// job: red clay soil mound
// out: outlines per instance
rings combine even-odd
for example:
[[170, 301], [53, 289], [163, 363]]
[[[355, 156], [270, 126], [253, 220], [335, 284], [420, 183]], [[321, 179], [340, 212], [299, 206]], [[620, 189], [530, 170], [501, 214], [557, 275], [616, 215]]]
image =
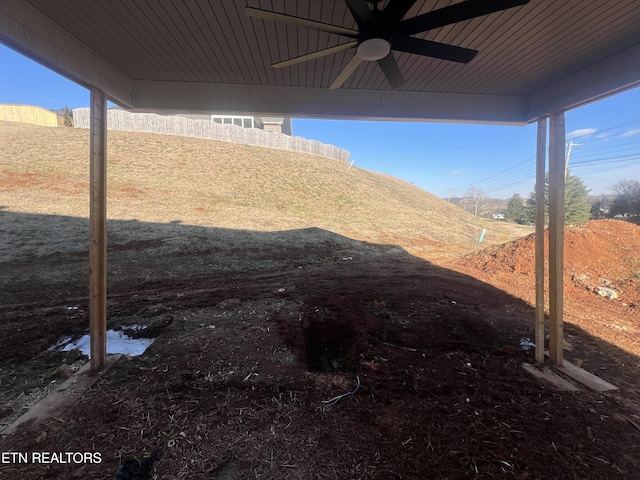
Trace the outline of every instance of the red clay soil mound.
[[[613, 220], [596, 220], [577, 226], [569, 226], [565, 228], [565, 259], [564, 263], [565, 283], [568, 293], [575, 295], [614, 297], [619, 301], [636, 306], [640, 301], [640, 226], [628, 222]], [[533, 294], [535, 275], [535, 235], [532, 234], [508, 243], [465, 256], [456, 265], [457, 269], [478, 274], [494, 283], [510, 286], [523, 298], [530, 300]], [[545, 233], [545, 271], [548, 271], [548, 229]]]

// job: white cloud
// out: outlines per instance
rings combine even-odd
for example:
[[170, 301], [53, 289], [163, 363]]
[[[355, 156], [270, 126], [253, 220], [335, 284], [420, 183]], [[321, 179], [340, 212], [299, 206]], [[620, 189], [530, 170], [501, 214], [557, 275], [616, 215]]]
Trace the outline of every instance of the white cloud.
[[629, 137], [639, 134], [640, 134], [640, 128], [634, 128], [636, 129], [631, 129], [627, 131], [620, 134], [620, 137], [626, 138]]
[[450, 174], [448, 175], [453, 176], [457, 176], [462, 175], [465, 173], [462, 171], [452, 171], [448, 173]]
[[594, 139], [595, 138], [596, 139], [608, 141], [617, 134], [613, 133], [614, 132], [605, 132], [607, 131], [595, 135]]
[[592, 128], [588, 128], [584, 129], [580, 129], [574, 130], [566, 134], [566, 140], [570, 140], [582, 137], [587, 137], [592, 135], [596, 133], [598, 129]]

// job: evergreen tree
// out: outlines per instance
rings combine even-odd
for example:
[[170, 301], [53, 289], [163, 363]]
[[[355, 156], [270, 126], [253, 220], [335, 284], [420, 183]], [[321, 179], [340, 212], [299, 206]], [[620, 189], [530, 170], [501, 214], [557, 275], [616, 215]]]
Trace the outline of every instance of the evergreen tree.
[[[566, 224], [578, 224], [583, 223], [589, 220], [591, 207], [587, 200], [589, 191], [582, 180], [579, 177], [573, 176], [568, 171], [565, 181], [565, 199], [564, 206], [565, 210], [564, 219]], [[535, 218], [536, 194], [535, 189], [530, 193], [527, 203], [528, 213]], [[547, 173], [545, 177], [545, 223], [548, 223], [549, 197], [549, 177]]]
[[578, 224], [587, 222], [590, 218], [591, 205], [588, 203], [587, 198], [590, 191], [585, 185], [583, 181], [577, 177], [568, 174], [566, 179], [565, 196], [565, 222], [568, 224]]
[[66, 106], [65, 105], [63, 114], [64, 118], [64, 123], [65, 127], [72, 127], [73, 125], [73, 121], [70, 109]]
[[509, 220], [519, 224], [525, 224], [529, 223], [529, 216], [524, 204], [524, 199], [518, 194], [514, 194], [508, 201], [505, 213], [506, 218]]

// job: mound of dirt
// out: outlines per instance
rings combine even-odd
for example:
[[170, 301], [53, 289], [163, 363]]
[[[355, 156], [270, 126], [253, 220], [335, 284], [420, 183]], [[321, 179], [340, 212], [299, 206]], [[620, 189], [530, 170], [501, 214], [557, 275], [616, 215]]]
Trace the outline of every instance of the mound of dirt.
[[[628, 222], [613, 220], [599, 220], [576, 226], [568, 226], [565, 230], [564, 270], [566, 294], [572, 296], [580, 296], [584, 298], [593, 298], [594, 294], [606, 300], [617, 300], [632, 307], [640, 303], [640, 226]], [[522, 296], [531, 301], [535, 279], [535, 235], [532, 234], [508, 243], [465, 256], [456, 263], [461, 270], [476, 272], [487, 278], [522, 291]], [[545, 270], [548, 276], [548, 230], [545, 230]]]
[[[589, 358], [594, 362], [596, 355], [592, 346], [582, 349], [576, 346], [574, 340], [579, 329], [605, 341], [610, 347], [615, 346], [635, 355], [640, 354], [640, 323], [639, 319], [640, 291], [640, 226], [621, 221], [609, 220], [597, 220], [578, 226], [570, 226], [565, 228], [564, 270], [564, 314], [565, 346], [578, 361]], [[451, 267], [473, 276], [526, 301], [531, 306], [535, 305], [535, 235], [529, 236], [458, 259]], [[545, 234], [545, 305], [548, 305], [548, 230]]]

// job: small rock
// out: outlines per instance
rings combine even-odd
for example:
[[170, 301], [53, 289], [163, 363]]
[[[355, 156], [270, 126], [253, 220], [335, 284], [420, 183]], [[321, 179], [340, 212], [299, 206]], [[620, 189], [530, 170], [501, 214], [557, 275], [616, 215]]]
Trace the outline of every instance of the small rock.
[[597, 287], [595, 290], [596, 293], [601, 296], [610, 299], [615, 299], [619, 296], [618, 295], [615, 291], [609, 288], [603, 287]]
[[584, 274], [576, 274], [578, 275], [573, 275], [572, 279], [576, 284], [581, 286], [587, 289], [587, 290], [591, 290], [592, 286], [592, 284], [589, 279], [588, 275]]
[[55, 374], [62, 378], [66, 379], [70, 378], [73, 374], [73, 373], [66, 364], [64, 364], [60, 366], [55, 370]]
[[237, 298], [232, 298], [230, 299], [226, 299], [217, 304], [217, 308], [222, 309], [228, 309], [226, 308], [237, 306], [241, 304], [241, 300]]
[[379, 366], [377, 363], [368, 361], [361, 361], [360, 364], [369, 368], [372, 370], [378, 370]]
[[152, 305], [144, 307], [137, 312], [137, 315], [145, 317], [157, 316], [168, 312], [169, 308], [164, 305], [160, 304], [155, 304], [157, 305]]
[[0, 418], [2, 418], [8, 416], [13, 413], [14, 409], [11, 405], [7, 403], [7, 404], [0, 405]]
[[84, 360], [87, 356], [83, 355], [81, 350], [77, 348], [74, 348], [65, 353], [62, 359], [65, 365], [69, 365], [74, 363], [80, 360]]

